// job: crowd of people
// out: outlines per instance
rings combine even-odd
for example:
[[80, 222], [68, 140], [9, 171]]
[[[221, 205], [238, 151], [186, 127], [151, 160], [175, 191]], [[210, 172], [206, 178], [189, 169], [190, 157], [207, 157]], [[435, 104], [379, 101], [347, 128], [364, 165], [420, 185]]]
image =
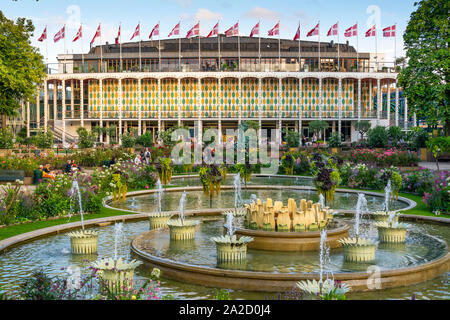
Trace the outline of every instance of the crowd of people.
[[[34, 184], [38, 184], [39, 183], [44, 179], [46, 179], [55, 180], [56, 176], [59, 172], [51, 169], [50, 164], [46, 164], [44, 167], [44, 165], [40, 165], [38, 169], [34, 171]], [[81, 171], [81, 170], [80, 166], [76, 164], [74, 160], [68, 160], [66, 164], [63, 167], [62, 173], [69, 173], [77, 171]]]

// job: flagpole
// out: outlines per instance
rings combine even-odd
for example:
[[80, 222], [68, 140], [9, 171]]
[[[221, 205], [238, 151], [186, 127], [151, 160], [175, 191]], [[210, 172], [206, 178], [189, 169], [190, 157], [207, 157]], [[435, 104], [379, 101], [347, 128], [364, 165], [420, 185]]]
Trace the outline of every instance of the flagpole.
[[301, 37], [300, 27], [301, 25], [299, 20], [299, 26], [298, 30], [299, 34], [299, 40], [298, 38], [299, 44], [299, 71], [301, 71], [301, 41], [300, 37], [301, 39], [300, 35]]
[[340, 70], [340, 52], [339, 37], [339, 22], [338, 20], [337, 29], [337, 33], [338, 45], [337, 43], [338, 51], [338, 73]]
[[259, 34], [258, 49], [259, 65], [259, 69], [260, 73], [262, 71], [261, 60], [261, 41], [260, 24], [260, 19], [258, 22], [258, 36]]
[[357, 38], [357, 71], [359, 71], [359, 37], [358, 22], [356, 23], [357, 27], [357, 36], [356, 34]]
[[48, 49], [48, 43], [47, 26], [47, 24], [45, 28], [46, 34], [46, 57], [47, 73], [49, 69]]
[[141, 50], [141, 38], [140, 25], [140, 21], [138, 22], [139, 36], [139, 71], [142, 72], [142, 67]]
[[378, 62], [378, 56], [377, 43], [377, 39], [376, 24], [375, 26], [375, 45], [376, 61], [376, 72], [378, 72], [378, 67], [379, 69]]
[[200, 22], [198, 21], [199, 30], [198, 34], [199, 33], [198, 35], [199, 39], [199, 72], [201, 72], [201, 46], [200, 31]]
[[219, 66], [218, 71], [221, 71], [221, 61], [220, 44], [220, 32], [219, 28], [220, 20], [218, 20], [218, 28], [217, 32], [218, 32], [217, 36], [218, 40], [218, 56], [219, 54], [218, 59], [219, 57], [218, 63], [219, 61]]
[[159, 72], [161, 72], [161, 51], [160, 34], [160, 21], [158, 21], [158, 49], [159, 65]]
[[320, 51], [320, 21], [319, 19], [318, 32], [318, 41], [319, 39], [318, 43], [319, 47], [318, 50], [318, 61], [319, 73], [321, 70], [321, 66]]
[[101, 23], [99, 24], [100, 28], [100, 39], [101, 55], [101, 59], [100, 72], [103, 72], [103, 55], [102, 40], [101, 24]]
[[119, 36], [118, 38], [119, 42], [120, 58], [120, 71], [123, 72], [123, 63], [122, 50], [121, 33], [121, 23], [120, 21], [119, 28]]
[[396, 64], [397, 48], [396, 40], [397, 38], [397, 30], [396, 25], [397, 25], [395, 22], [395, 28], [394, 45], [394, 72], [396, 72]]
[[[84, 57], [83, 42], [83, 38], [81, 34], [81, 44], [82, 60], [82, 73], [84, 73]], [[83, 26], [81, 23], [81, 29], [83, 34]]]
[[63, 73], [66, 73], [66, 56], [67, 54], [66, 50], [67, 52], [66, 47], [66, 42], [65, 29], [66, 25], [64, 23], [64, 62]]
[[239, 19], [238, 22], [238, 63], [239, 61], [238, 71], [242, 70], [241, 69], [241, 61], [240, 46], [240, 40], [239, 25]]
[[180, 19], [179, 26], [179, 70], [181, 73], [181, 21]]
[[278, 21], [278, 32], [279, 48], [279, 71], [281, 71], [281, 47], [280, 32], [280, 21]]

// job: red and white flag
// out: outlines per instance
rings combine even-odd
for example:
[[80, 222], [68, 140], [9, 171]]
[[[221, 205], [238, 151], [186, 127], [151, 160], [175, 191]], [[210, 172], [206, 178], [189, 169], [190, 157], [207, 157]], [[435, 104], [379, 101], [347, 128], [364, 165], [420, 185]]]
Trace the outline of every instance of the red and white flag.
[[218, 35], [219, 33], [219, 21], [213, 28], [207, 36], [207, 38], [212, 37], [210, 36]]
[[250, 36], [251, 37], [253, 37], [255, 35], [260, 35], [259, 28], [260, 30], [260, 23], [258, 22], [253, 28], [251, 31]]
[[338, 35], [338, 23], [336, 23], [336, 24], [332, 26], [328, 32], [327, 36], [334, 36]]
[[117, 38], [116, 36], [115, 40], [115, 44], [118, 45], [120, 44], [121, 34], [121, 26], [119, 26]]
[[73, 42], [75, 42], [80, 39], [82, 38], [82, 25], [81, 25], [77, 33], [75, 38], [74, 38]]
[[351, 27], [345, 30], [344, 36], [346, 37], [350, 37], [357, 36], [358, 34], [358, 25], [356, 24]]
[[190, 38], [195, 36], [199, 36], [199, 31], [200, 27], [199, 22], [191, 28], [188, 32], [186, 36], [186, 38]]
[[308, 31], [307, 37], [313, 36], [315, 35], [319, 35], [319, 22], [309, 33]]
[[47, 39], [47, 26], [46, 26], [42, 34], [39, 38], [38, 41], [41, 42], [42, 42]]
[[383, 37], [395, 37], [396, 35], [396, 25], [391, 26], [384, 29], [383, 30]]
[[298, 29], [294, 37], [293, 41], [300, 40], [300, 24], [298, 28]]
[[367, 31], [365, 35], [365, 37], [369, 37], [376, 36], [376, 25], [375, 25]]
[[160, 33], [159, 28], [159, 22], [152, 30], [149, 36], [149, 39], [151, 39], [155, 36], [159, 36], [160, 35], [159, 31]]
[[136, 28], [134, 33], [131, 38], [130, 41], [137, 36], [140, 36], [140, 24], [138, 24]]
[[173, 29], [168, 36], [169, 37], [173, 36], [174, 35], [179, 35], [180, 33], [180, 21]]
[[239, 22], [238, 22], [226, 31], [225, 32], [225, 36], [228, 37], [236, 35], [239, 35]]
[[100, 23], [95, 34], [92, 40], [91, 39], [91, 44], [93, 44], [94, 43], [96, 38], [101, 36], [101, 25]]
[[279, 21], [272, 29], [268, 31], [268, 36], [280, 35], [279, 34], [279, 23], [280, 25]]
[[55, 43], [64, 38], [65, 38], [65, 25], [59, 32], [55, 34], [54, 39], [54, 41]]

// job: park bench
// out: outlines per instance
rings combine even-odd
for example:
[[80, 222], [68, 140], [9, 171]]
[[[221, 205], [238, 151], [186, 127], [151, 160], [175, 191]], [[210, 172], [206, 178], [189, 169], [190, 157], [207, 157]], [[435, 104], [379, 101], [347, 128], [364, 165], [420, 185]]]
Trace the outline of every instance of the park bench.
[[24, 170], [0, 170], [0, 182], [12, 182], [18, 180], [19, 180], [23, 181], [25, 177], [25, 173]]

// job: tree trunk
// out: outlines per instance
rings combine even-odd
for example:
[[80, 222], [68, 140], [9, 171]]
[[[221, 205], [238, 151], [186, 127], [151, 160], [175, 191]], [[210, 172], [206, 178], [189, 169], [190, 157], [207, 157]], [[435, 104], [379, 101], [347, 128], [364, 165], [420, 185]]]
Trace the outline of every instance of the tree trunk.
[[5, 114], [2, 114], [1, 116], [2, 126], [2, 130], [6, 130], [7, 126], [6, 122], [7, 120], [7, 118]]

